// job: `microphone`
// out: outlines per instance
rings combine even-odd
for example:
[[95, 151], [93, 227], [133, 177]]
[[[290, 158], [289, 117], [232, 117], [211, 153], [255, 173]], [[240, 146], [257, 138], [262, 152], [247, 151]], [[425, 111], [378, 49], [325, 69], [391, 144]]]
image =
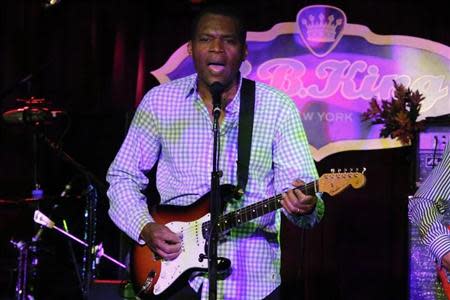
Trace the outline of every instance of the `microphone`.
[[210, 92], [212, 96], [213, 100], [213, 111], [214, 117], [218, 117], [220, 115], [221, 109], [221, 96], [224, 90], [224, 86], [219, 82], [216, 81], [211, 84], [209, 88], [210, 88]]

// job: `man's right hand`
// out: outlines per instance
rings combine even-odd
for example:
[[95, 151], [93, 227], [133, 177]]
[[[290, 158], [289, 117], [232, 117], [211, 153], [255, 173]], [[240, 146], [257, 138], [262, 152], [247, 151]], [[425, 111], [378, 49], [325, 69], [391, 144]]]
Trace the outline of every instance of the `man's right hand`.
[[156, 254], [164, 259], [168, 260], [172, 260], [176, 258], [181, 252], [181, 237], [179, 236], [168, 228], [166, 226], [155, 223], [147, 223], [142, 230], [140, 235], [142, 239], [146, 242], [147, 246]]
[[442, 265], [448, 270], [446, 271], [450, 271], [450, 252], [449, 252], [445, 254], [442, 259]]

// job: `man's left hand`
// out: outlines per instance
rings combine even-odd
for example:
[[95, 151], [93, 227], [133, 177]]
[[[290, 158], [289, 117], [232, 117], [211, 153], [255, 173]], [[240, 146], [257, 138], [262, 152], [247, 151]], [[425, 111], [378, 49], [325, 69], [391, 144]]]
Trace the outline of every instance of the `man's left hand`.
[[[316, 205], [317, 201], [317, 197], [315, 196], [306, 195], [298, 189], [294, 189], [282, 194], [282, 199], [281, 203], [284, 209], [289, 213], [293, 215], [306, 215], [311, 213], [314, 209]], [[304, 186], [304, 181], [297, 180], [291, 184], [296, 187]]]

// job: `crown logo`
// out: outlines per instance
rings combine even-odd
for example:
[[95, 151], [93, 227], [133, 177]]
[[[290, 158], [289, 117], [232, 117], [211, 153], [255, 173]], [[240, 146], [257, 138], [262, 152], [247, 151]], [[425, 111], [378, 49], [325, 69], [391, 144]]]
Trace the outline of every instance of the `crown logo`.
[[314, 15], [308, 15], [309, 23], [307, 19], [303, 18], [301, 22], [306, 28], [306, 40], [313, 42], [334, 42], [336, 39], [336, 28], [341, 25], [342, 25], [343, 21], [341, 18], [335, 20], [334, 15], [329, 15], [327, 20], [325, 20], [325, 15], [321, 12], [317, 20]]
[[321, 58], [333, 51], [341, 39], [344, 33], [344, 28], [347, 23], [347, 19], [345, 13], [337, 7], [325, 5], [313, 5], [302, 8], [297, 15], [296, 21], [298, 30], [304, 45], [314, 56]]

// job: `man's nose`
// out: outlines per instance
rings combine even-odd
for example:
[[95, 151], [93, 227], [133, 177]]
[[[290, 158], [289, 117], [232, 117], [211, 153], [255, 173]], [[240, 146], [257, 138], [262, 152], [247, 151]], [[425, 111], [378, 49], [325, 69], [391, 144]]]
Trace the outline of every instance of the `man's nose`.
[[218, 38], [214, 39], [213, 39], [210, 45], [210, 51], [215, 52], [222, 52], [224, 49], [223, 45], [224, 45], [222, 40]]

